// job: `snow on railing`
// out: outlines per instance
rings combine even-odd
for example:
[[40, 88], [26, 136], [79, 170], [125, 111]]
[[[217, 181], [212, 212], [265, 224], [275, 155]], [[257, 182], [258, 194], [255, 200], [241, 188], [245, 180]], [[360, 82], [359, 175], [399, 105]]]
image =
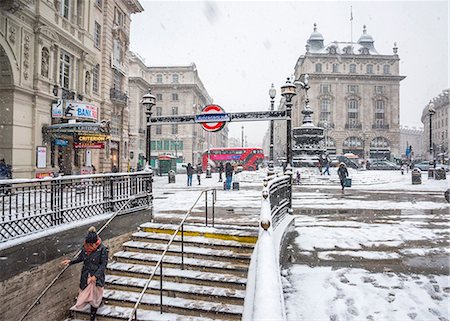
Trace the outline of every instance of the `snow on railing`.
[[245, 301], [242, 321], [263, 320], [286, 320], [286, 317], [279, 264], [279, 252], [280, 246], [286, 227], [292, 220], [292, 216], [287, 214], [291, 213], [291, 189], [292, 187], [290, 175], [278, 176], [273, 175], [264, 180], [264, 186], [262, 192], [262, 196], [260, 218], [260, 229], [257, 243], [251, 259], [248, 275]]

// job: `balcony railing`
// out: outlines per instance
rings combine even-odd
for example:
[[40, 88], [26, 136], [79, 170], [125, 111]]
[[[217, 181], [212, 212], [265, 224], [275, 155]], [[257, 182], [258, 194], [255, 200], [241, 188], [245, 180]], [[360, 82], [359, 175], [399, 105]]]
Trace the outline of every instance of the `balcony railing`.
[[333, 123], [329, 123], [325, 124], [323, 121], [319, 121], [318, 126], [326, 129], [331, 129], [335, 128], [335, 124]]
[[113, 87], [111, 88], [110, 89], [110, 99], [113, 101], [121, 103], [126, 104], [128, 100], [128, 94], [119, 90], [114, 87]]
[[352, 124], [354, 123], [346, 123], [345, 125], [345, 129], [362, 129], [362, 124], [360, 123]]
[[389, 124], [373, 124], [372, 127], [372, 129], [380, 129], [385, 130], [389, 129]]

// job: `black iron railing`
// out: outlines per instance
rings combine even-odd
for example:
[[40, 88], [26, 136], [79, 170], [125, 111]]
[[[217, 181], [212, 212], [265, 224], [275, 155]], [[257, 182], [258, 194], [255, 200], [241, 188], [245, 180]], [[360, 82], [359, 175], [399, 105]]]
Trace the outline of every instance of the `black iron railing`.
[[346, 123], [345, 125], [345, 129], [362, 129], [362, 124], [360, 123]]
[[389, 124], [373, 124], [372, 127], [372, 129], [382, 129], [386, 130], [389, 129]]
[[[128, 203], [123, 212], [132, 212], [148, 208], [151, 204], [152, 198], [152, 174], [148, 172], [103, 174], [71, 176], [58, 178], [24, 180], [26, 179], [4, 180], [0, 181], [0, 242], [29, 234], [74, 221], [82, 220], [88, 217], [114, 212], [125, 203]], [[134, 195], [140, 195], [129, 202], [127, 201]]]
[[121, 90], [114, 88], [116, 87], [111, 87], [110, 90], [110, 96], [111, 100], [122, 103], [126, 104], [128, 100], [128, 96], [127, 93], [121, 91]]

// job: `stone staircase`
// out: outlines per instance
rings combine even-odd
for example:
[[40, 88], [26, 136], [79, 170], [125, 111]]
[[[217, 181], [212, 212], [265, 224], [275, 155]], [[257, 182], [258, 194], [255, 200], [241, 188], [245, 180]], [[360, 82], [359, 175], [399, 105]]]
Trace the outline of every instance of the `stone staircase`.
[[[235, 226], [207, 227], [192, 224], [184, 226], [184, 269], [181, 268], [181, 235], [178, 235], [166, 254], [163, 265], [162, 315], [160, 311], [160, 269], [158, 268], [152, 281], [142, 300], [138, 310], [138, 320], [240, 320], [242, 316], [248, 268], [252, 251], [257, 239], [257, 228]], [[177, 226], [169, 224], [153, 223], [144, 223], [131, 239], [124, 243], [121, 250], [112, 256], [108, 265], [103, 304], [98, 310], [97, 321], [127, 320], [144, 286]], [[71, 311], [72, 320], [89, 320], [89, 308], [85, 312]]]

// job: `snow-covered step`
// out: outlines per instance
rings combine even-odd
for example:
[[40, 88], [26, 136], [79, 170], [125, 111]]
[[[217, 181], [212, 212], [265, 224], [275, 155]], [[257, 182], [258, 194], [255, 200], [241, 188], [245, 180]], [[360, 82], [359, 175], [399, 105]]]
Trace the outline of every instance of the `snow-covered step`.
[[[212, 286], [225, 286], [229, 288], [240, 289], [244, 289], [246, 285], [246, 278], [226, 273], [215, 273], [191, 270], [182, 270], [178, 268], [163, 267], [163, 272], [164, 280], [190, 283], [191, 284], [207, 285]], [[120, 262], [110, 262], [107, 267], [108, 271], [107, 274], [110, 274], [126, 276], [140, 276], [146, 278], [150, 276], [153, 271], [154, 267], [148, 265], [124, 263]], [[159, 270], [158, 268], [154, 276], [159, 278]]]
[[[220, 286], [209, 286], [192, 284], [186, 283], [186, 284], [175, 282], [163, 281], [163, 291], [164, 295], [172, 297], [180, 297], [192, 299], [197, 298], [204, 300], [209, 300], [214, 299], [224, 303], [242, 304], [245, 296], [245, 290], [219, 287]], [[108, 289], [117, 290], [137, 291], [141, 292], [147, 282], [147, 278], [130, 277], [114, 275], [106, 275], [106, 285]], [[159, 294], [160, 285], [159, 278], [156, 278], [150, 282], [147, 293]]]
[[[240, 319], [243, 311], [243, 305], [237, 305], [213, 302], [209, 302], [201, 300], [195, 300], [180, 298], [163, 297], [163, 312], [174, 313], [188, 315], [205, 316], [213, 318], [230, 320], [233, 319]], [[112, 302], [116, 305], [133, 307], [140, 295], [139, 293], [135, 292], [112, 290], [104, 290], [104, 299], [108, 304]], [[160, 295], [145, 294], [141, 301], [140, 308], [145, 309], [156, 310], [160, 310]]]
[[[166, 313], [162, 314], [158, 311], [147, 310], [139, 308], [137, 311], [137, 316], [139, 321], [212, 321], [216, 319], [214, 318], [196, 317], [192, 316], [182, 315], [171, 313]], [[107, 321], [128, 320], [129, 317], [133, 309], [130, 307], [125, 307], [107, 304], [102, 304], [104, 305], [100, 306], [97, 312], [97, 321]], [[77, 319], [71, 319], [72, 321], [76, 321], [89, 320], [89, 306], [83, 311], [76, 311], [72, 310], [71, 313]]]
[[[237, 261], [243, 263], [249, 263], [251, 257], [251, 253], [236, 253], [235, 251], [228, 249], [214, 249], [197, 246], [187, 245], [185, 244], [183, 248], [184, 257], [197, 258], [203, 258], [208, 257], [211, 259], [224, 260], [228, 261], [229, 260]], [[159, 254], [166, 249], [167, 244], [149, 242], [135, 241], [128, 241], [123, 244], [123, 249], [125, 250]], [[168, 250], [167, 254], [181, 256], [182, 249], [181, 244], [171, 244]]]
[[[251, 227], [227, 226], [227, 225], [219, 227], [207, 227], [200, 225], [186, 224], [184, 227], [184, 234], [187, 236], [200, 236], [208, 238], [227, 240], [249, 243], [256, 243], [258, 234], [258, 230], [257, 227]], [[145, 232], [164, 233], [173, 234], [179, 225], [148, 222], [140, 225], [140, 230]]]
[[[252, 253], [254, 247], [254, 243], [239, 242], [239, 241], [210, 238], [199, 236], [190, 236], [184, 235], [183, 242], [187, 245], [193, 245], [200, 246], [208, 248], [221, 249], [232, 249], [238, 253]], [[158, 242], [163, 244], [167, 244], [173, 234], [163, 233], [152, 233], [141, 231], [139, 231], [132, 234], [133, 240], [138, 241], [147, 241]], [[174, 238], [174, 243], [181, 242], [181, 232]]]
[[[224, 272], [234, 274], [241, 276], [247, 276], [248, 264], [241, 264], [233, 262], [228, 262], [211, 259], [212, 260], [189, 258], [184, 257], [184, 269], [200, 269], [201, 271], [214, 272]], [[120, 251], [113, 255], [114, 260], [121, 262], [156, 265], [156, 264], [160, 258], [159, 254], [146, 253], [127, 251]], [[181, 256], [174, 256], [166, 255], [163, 260], [163, 266], [175, 268], [181, 267]]]

